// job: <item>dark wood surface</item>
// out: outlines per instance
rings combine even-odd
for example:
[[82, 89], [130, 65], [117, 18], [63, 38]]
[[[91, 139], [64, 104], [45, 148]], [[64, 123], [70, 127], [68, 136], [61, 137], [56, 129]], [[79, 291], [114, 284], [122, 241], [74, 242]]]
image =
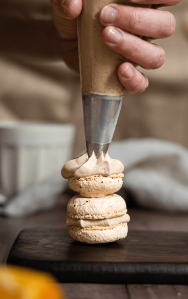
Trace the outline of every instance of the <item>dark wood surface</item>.
[[[109, 299], [113, 298], [138, 299], [175, 299], [179, 298], [186, 299], [188, 298], [188, 286], [178, 285], [126, 285], [122, 284], [118, 285], [102, 284], [65, 283], [61, 284], [66, 293], [67, 299]], [[22, 219], [9, 219], [0, 217], [0, 263], [5, 263], [9, 252], [12, 245], [20, 231], [26, 228], [35, 227], [39, 227], [43, 228], [48, 227], [65, 227], [65, 223], [64, 220], [66, 212], [66, 205], [70, 196], [64, 195], [60, 199], [57, 206], [49, 211], [42, 212]], [[164, 212], [160, 212], [148, 211], [140, 209], [129, 209], [129, 213], [131, 217], [131, 221], [129, 224], [129, 232], [133, 229], [139, 230], [164, 231], [166, 230], [171, 231], [188, 231], [188, 214], [168, 214]]]
[[117, 242], [105, 244], [85, 244], [78, 242], [72, 241], [68, 235], [67, 229], [57, 228], [35, 228], [23, 230], [16, 240], [12, 248], [8, 258], [8, 263], [42, 270], [52, 273], [60, 282], [103, 283], [114, 283], [118, 284], [122, 283], [169, 284], [188, 284], [188, 232], [165, 232], [137, 231], [131, 230], [126, 238]]

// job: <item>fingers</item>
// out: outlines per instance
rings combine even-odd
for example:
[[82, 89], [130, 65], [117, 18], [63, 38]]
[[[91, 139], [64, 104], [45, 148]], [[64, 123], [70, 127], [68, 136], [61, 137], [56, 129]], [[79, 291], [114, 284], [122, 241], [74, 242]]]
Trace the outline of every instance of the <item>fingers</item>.
[[82, 8], [82, 0], [50, 0], [52, 5], [54, 9], [58, 11], [60, 14], [68, 19], [74, 19], [78, 17], [81, 12]]
[[147, 77], [143, 74], [138, 71], [131, 63], [126, 62], [126, 63], [121, 64], [118, 70], [118, 76], [121, 83], [129, 93], [141, 93], [148, 87], [149, 83]]
[[79, 15], [81, 13], [82, 7], [82, 0], [50, 0], [53, 7], [54, 15], [54, 20], [61, 37], [65, 39], [76, 39], [77, 37], [77, 24], [76, 19]]
[[110, 48], [127, 59], [137, 64], [146, 69], [156, 69], [162, 66], [165, 61], [165, 52], [162, 48], [157, 45], [149, 43], [129, 33], [127, 33], [115, 27], [107, 26], [103, 31], [102, 35], [104, 43]]
[[181, 2], [183, 0], [128, 0], [131, 2], [135, 4], [145, 4], [150, 5], [148, 4], [153, 5], [160, 5], [160, 4], [168, 6], [172, 6], [177, 4]]
[[147, 8], [143, 8], [114, 4], [105, 6], [100, 13], [100, 20], [103, 26], [113, 26], [121, 29], [136, 35], [141, 36], [149, 37], [158, 39], [165, 38], [170, 36], [174, 33], [176, 24], [175, 18], [170, 12], [157, 10]]

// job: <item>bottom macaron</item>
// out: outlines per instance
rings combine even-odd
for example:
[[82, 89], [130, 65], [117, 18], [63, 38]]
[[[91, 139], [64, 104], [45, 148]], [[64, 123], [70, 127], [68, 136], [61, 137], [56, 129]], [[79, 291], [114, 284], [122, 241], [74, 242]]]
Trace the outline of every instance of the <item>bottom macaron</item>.
[[113, 242], [122, 239], [126, 237], [128, 232], [128, 227], [127, 223], [122, 223], [120, 224], [108, 227], [100, 226], [92, 228], [80, 228], [76, 226], [72, 226], [68, 227], [68, 232], [71, 238], [75, 240], [80, 242], [93, 244], [100, 243], [104, 243]]

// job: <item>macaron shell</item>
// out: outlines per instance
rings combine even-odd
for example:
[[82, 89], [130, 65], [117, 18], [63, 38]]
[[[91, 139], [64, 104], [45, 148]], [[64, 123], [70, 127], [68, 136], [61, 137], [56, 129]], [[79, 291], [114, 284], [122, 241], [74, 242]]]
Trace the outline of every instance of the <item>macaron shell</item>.
[[120, 196], [116, 194], [112, 194], [104, 197], [98, 198], [100, 197], [92, 198], [82, 197], [78, 195], [71, 198], [67, 206], [67, 214], [70, 218], [79, 219], [103, 219], [119, 217], [120, 216], [126, 214], [127, 211], [126, 206], [125, 200]]
[[68, 184], [70, 188], [76, 192], [79, 192], [81, 196], [88, 197], [100, 197], [115, 193], [116, 192], [121, 189], [123, 182], [123, 175], [121, 172], [120, 174], [112, 175], [107, 177], [101, 176], [93, 176], [85, 178], [77, 179], [73, 177], [70, 178]]
[[98, 227], [97, 229], [85, 228], [80, 229], [80, 228], [73, 226], [68, 228], [68, 232], [71, 238], [75, 240], [80, 242], [92, 244], [101, 243], [107, 243], [116, 241], [122, 239], [126, 237], [128, 232], [128, 227], [127, 223], [123, 223], [115, 226], [106, 228], [102, 227]]

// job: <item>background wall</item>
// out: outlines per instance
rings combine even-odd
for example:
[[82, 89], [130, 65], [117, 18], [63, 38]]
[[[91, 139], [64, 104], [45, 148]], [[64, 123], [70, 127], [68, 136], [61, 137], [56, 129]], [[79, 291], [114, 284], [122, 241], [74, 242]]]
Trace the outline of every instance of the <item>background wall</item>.
[[[62, 60], [62, 44], [52, 20], [51, 6], [48, 0], [0, 0], [0, 34], [1, 38], [0, 51], [0, 119], [29, 120], [45, 121], [76, 124], [77, 134], [73, 156], [77, 155], [84, 150], [84, 136], [81, 99], [79, 76], [68, 68]], [[131, 95], [125, 92], [125, 98], [114, 138], [116, 140], [131, 137], [141, 137], [150, 136], [174, 141], [188, 147], [188, 136], [187, 132], [188, 122], [188, 34], [185, 29], [185, 25], [188, 19], [188, 2], [185, 0], [180, 4], [169, 9], [175, 16], [177, 21], [177, 29], [173, 36], [165, 40], [157, 41], [166, 51], [166, 63], [159, 70], [143, 72], [150, 78], [150, 85], [146, 92], [140, 95]]]

